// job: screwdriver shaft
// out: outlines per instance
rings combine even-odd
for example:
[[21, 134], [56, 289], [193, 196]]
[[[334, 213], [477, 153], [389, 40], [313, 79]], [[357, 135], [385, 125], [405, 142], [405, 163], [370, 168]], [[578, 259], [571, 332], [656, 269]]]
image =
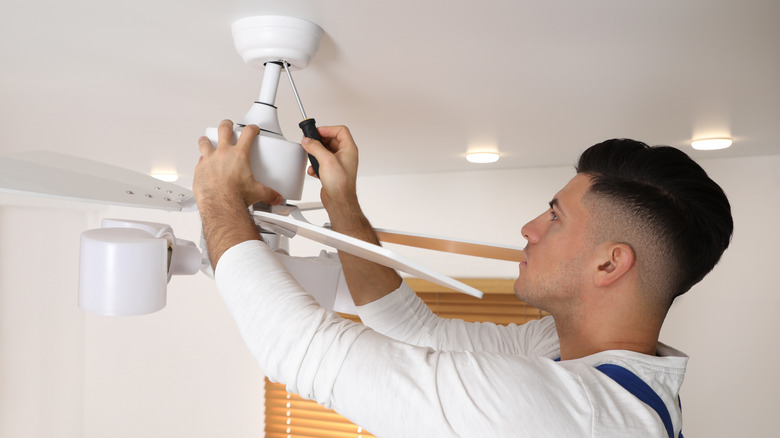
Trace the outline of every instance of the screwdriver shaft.
[[[305, 137], [310, 138], [322, 143], [321, 137], [316, 126], [316, 121], [312, 118], [308, 118], [303, 107], [289, 69], [287, 61], [282, 60], [282, 64], [290, 81], [292, 89], [304, 120], [299, 123], [299, 125]], [[319, 177], [319, 163], [315, 156], [311, 154], [308, 154], [309, 159], [312, 168], [316, 176]], [[328, 149], [327, 144], [324, 148]]]
[[293, 92], [302, 115], [303, 120], [306, 120], [307, 118], [305, 111], [303, 107], [296, 87], [289, 69], [287, 61], [282, 61], [283, 66], [289, 79]]

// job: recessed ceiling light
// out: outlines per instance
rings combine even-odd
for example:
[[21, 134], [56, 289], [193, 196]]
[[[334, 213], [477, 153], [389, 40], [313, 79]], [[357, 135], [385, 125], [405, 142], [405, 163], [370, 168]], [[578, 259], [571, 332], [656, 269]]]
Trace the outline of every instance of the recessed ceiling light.
[[705, 139], [695, 140], [691, 142], [691, 146], [695, 149], [700, 150], [716, 150], [728, 148], [732, 145], [732, 138], [712, 138], [710, 139]]
[[152, 174], [150, 175], [159, 180], [167, 182], [174, 182], [179, 179], [179, 175], [175, 172], [168, 171], [166, 172], [161, 171], [157, 172], [158, 171], [150, 173]]
[[477, 152], [473, 153], [468, 153], [466, 156], [467, 161], [474, 163], [492, 163], [498, 161], [499, 157], [499, 154], [495, 152]]

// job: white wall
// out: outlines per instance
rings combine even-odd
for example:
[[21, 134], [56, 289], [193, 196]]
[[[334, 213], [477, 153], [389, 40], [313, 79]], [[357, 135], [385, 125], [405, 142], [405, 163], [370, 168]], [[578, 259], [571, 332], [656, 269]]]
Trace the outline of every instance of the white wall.
[[780, 391], [780, 381], [776, 365], [780, 359], [778, 348], [780, 331], [780, 281], [777, 276], [780, 266], [780, 236], [777, 225], [780, 214], [780, 156], [741, 159], [709, 160], [702, 163], [715, 180], [720, 182], [730, 199], [735, 225], [733, 240], [720, 263], [695, 289], [678, 299], [671, 311], [662, 334], [662, 340], [681, 349], [691, 356], [682, 395], [687, 436], [727, 437], [732, 436], [771, 436], [777, 433], [777, 395]]
[[84, 331], [84, 316], [77, 308], [75, 290], [78, 279], [78, 233], [90, 224], [85, 212], [59, 208], [15, 207], [0, 204], [0, 437], [83, 437]]
[[[263, 435], [263, 376], [246, 348], [211, 279], [200, 273], [194, 276], [174, 276], [168, 287], [168, 302], [165, 309], [150, 315], [116, 318], [86, 314], [85, 359], [85, 438], [178, 437], [255, 437]], [[197, 213], [171, 213], [125, 208], [111, 208], [102, 216], [116, 218], [129, 218], [170, 224], [177, 237], [200, 243], [200, 223]]]
[[152, 315], [116, 318], [89, 315], [77, 309], [79, 233], [98, 226], [101, 217], [131, 218], [172, 224], [178, 237], [199, 242], [200, 232], [197, 213], [179, 214], [132, 209], [109, 208], [0, 194], [0, 438], [101, 438], [186, 436], [191, 437], [262, 437], [263, 423], [263, 376], [246, 349], [211, 280], [202, 274], [174, 278], [168, 286], [168, 307]]
[[[197, 217], [129, 209], [93, 212], [60, 206], [53, 210], [20, 202], [17, 198], [0, 196], [0, 437], [69, 437], [260, 436], [262, 428], [262, 377], [244, 346], [211, 281], [204, 276], [174, 278], [169, 287], [169, 304], [163, 311], [143, 317], [109, 318], [85, 315], [75, 309], [77, 236], [81, 230], [95, 226], [95, 215], [157, 221], [172, 224], [179, 238], [199, 240]], [[720, 437], [747, 435], [766, 436], [776, 426], [773, 412], [780, 382], [773, 369], [779, 355], [773, 337], [780, 332], [780, 319], [774, 315], [780, 306], [780, 288], [772, 275], [780, 264], [780, 237], [775, 230], [775, 218], [780, 217], [780, 156], [705, 161], [701, 163], [724, 188], [732, 201], [736, 226], [734, 242], [714, 272], [673, 307], [662, 335], [662, 340], [692, 355], [683, 393], [686, 435]], [[574, 174], [570, 167], [359, 178], [360, 196], [366, 212], [376, 226], [523, 246], [520, 227], [545, 209], [550, 197]], [[451, 275], [513, 277], [516, 271], [515, 264], [401, 249], [404, 254]], [[293, 250], [303, 255], [315, 252], [317, 247], [294, 240]], [[317, 199], [317, 183], [307, 183], [306, 200]], [[319, 212], [306, 214], [315, 223], [324, 220]], [[39, 230], [58, 243], [49, 246]], [[44, 258], [39, 248], [50, 248]]]

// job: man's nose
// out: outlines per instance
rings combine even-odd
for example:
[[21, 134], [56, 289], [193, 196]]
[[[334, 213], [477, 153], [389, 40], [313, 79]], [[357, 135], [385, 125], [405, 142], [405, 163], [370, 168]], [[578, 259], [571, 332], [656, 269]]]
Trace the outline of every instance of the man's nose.
[[523, 236], [528, 242], [529, 244], [533, 244], [538, 243], [540, 239], [544, 232], [544, 228], [547, 223], [546, 220], [546, 213], [542, 213], [534, 219], [526, 224], [521, 228], [521, 232]]
[[534, 224], [535, 220], [534, 220], [527, 223], [521, 228], [521, 232], [523, 236], [528, 242], [529, 244], [538, 243], [538, 233]]

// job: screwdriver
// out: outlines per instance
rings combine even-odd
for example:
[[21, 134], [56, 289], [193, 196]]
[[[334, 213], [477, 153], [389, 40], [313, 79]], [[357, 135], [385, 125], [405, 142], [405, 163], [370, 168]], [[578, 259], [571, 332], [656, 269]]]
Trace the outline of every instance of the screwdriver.
[[[293, 92], [301, 112], [303, 120], [299, 124], [304, 136], [318, 141], [322, 144], [322, 140], [317, 130], [315, 118], [308, 118], [303, 107], [298, 93], [288, 66], [288, 62], [282, 61], [282, 64], [286, 72], [292, 87]], [[319, 164], [316, 158], [312, 155], [308, 153], [308, 157], [315, 174], [319, 178]]]

